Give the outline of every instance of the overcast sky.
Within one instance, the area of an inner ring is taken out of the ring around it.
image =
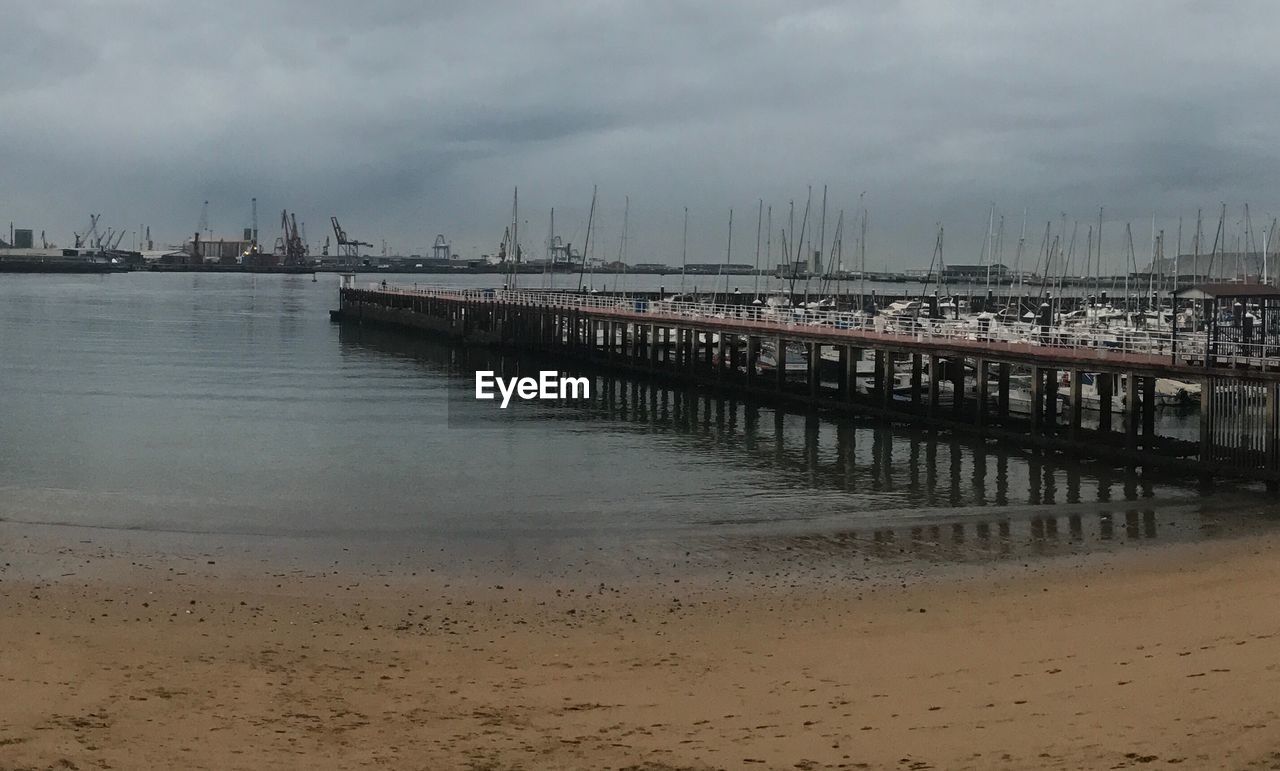
[[[418,0],[181,3],[140,0],[10,4],[0,19],[0,216],[66,245],[94,211],[115,228],[150,224],[157,241],[174,244],[196,228],[205,199],[214,235],[233,235],[249,223],[250,197],[257,196],[264,241],[274,237],[281,208],[296,211],[318,246],[334,213],[351,234],[401,252],[420,252],[444,232],[463,256],[494,251],[511,216],[512,188],[520,187],[521,240],[540,253],[552,205],[562,238],[582,244],[593,185],[599,185],[597,257],[618,256],[625,195],[630,197],[629,262],[680,261],[682,208],[690,208],[689,262],[725,260],[729,209],[734,208],[733,262],[754,262],[758,200],[773,207],[775,263],[790,200],[797,201],[797,231],[809,184],[814,187],[813,240],[823,184],[829,186],[826,238],[830,244],[840,208],[853,221],[861,192],[869,214],[868,267],[927,266],[941,221],[948,264],[978,262],[992,203],[1006,217],[1005,261],[1011,263],[1025,208],[1031,262],[1048,220],[1080,220],[1079,242],[1105,205],[1104,250],[1115,262],[1126,221],[1133,220],[1139,260],[1148,258],[1153,213],[1173,248],[1180,215],[1188,250],[1196,207],[1203,207],[1211,239],[1220,202],[1227,202],[1230,239],[1247,200],[1259,233],[1280,210],[1280,24],[1269,2],[861,3],[783,2],[422,2]],[[850,222],[843,243],[849,265],[858,227]]]

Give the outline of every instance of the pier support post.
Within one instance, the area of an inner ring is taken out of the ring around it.
[[[1140,416],[1139,409],[1139,402],[1136,376],[1131,372],[1125,375],[1125,409],[1126,449],[1131,452],[1136,451],[1138,442],[1138,433]]]
[[[786,347],[784,339],[780,336],[775,338],[776,351],[775,356],[775,366],[776,386],[778,391],[785,391],[786,365]]]
[[[911,353],[911,401],[913,406],[918,410],[923,397],[922,390],[922,380],[923,358],[921,354],[917,353]]]
[[[1071,369],[1070,374],[1070,412],[1068,433],[1070,441],[1075,442],[1079,440],[1082,418],[1082,372],[1078,369]]]
[[[979,357],[975,362],[976,394],[975,423],[980,429],[985,427],[987,410],[988,392],[987,361]]]
[[[929,395],[927,407],[927,417],[931,420],[936,419],[939,396],[939,385],[941,376],[940,369],[940,361],[938,356],[934,354],[930,354],[929,359]]]
[[[1039,435],[1041,431],[1044,408],[1043,392],[1044,370],[1037,366],[1033,366],[1032,370],[1030,403],[1031,431],[1033,435]]]
[[[1263,429],[1265,434],[1264,444],[1265,462],[1266,470],[1270,472],[1279,471],[1277,454],[1280,449],[1277,445],[1277,432],[1280,428],[1277,423],[1277,398],[1280,394],[1280,386],[1274,383],[1266,383],[1264,397],[1266,401],[1264,415],[1265,424]],[[1277,492],[1277,480],[1268,480],[1267,486],[1269,492]]]
[[[728,377],[738,381],[742,380],[741,379],[738,368],[740,361],[741,355],[739,351],[739,345],[741,341],[741,336],[735,333],[726,335],[725,365],[727,368]]]
[[[716,344],[716,361],[715,372],[717,380],[722,380],[728,364],[726,360],[726,352],[727,348],[726,343],[727,333],[720,332]]]
[[[849,371],[848,368],[849,350],[848,346],[841,345],[837,347],[838,362],[837,373],[837,395],[840,400],[847,401],[847,393],[850,386],[848,375]]]
[[[696,376],[698,356],[697,344],[698,342],[696,329],[690,328],[686,329],[687,347],[687,361],[688,371],[691,376]]]
[[[1214,393],[1215,379],[1207,376],[1202,383],[1200,418],[1200,454],[1199,459],[1202,465],[1208,465],[1212,463],[1214,458],[1213,439],[1214,404]]]
[[[1098,430],[1109,434],[1112,430],[1112,410],[1114,394],[1114,373],[1099,372],[1096,376],[1095,383],[1099,398],[1099,407]]]
[[[893,351],[885,351],[885,356],[883,370],[882,374],[883,378],[882,385],[882,406],[887,411],[892,411],[894,406],[894,387],[896,378],[895,371],[895,359]]]
[[[876,349],[874,352],[874,371],[871,385],[873,390],[883,404],[883,395],[886,352],[882,349]]]
[[[1007,422],[1009,415],[1010,365],[1002,362],[998,365],[997,380],[997,417],[1002,423]]]
[[[857,398],[858,376],[858,364],[862,358],[862,349],[851,346],[847,346],[847,352],[845,364],[847,387],[845,394],[845,399],[846,403],[852,403]]]
[[[965,360],[963,356],[950,358],[949,363],[953,365],[951,374],[953,387],[953,415],[957,417],[961,416],[965,407]]]
[[[1142,445],[1144,450],[1151,451],[1155,446],[1155,426],[1156,378],[1152,376],[1145,376],[1142,380],[1141,412],[1142,416]]]
[[[753,387],[756,383],[757,374],[756,367],[758,359],[760,344],[760,338],[755,335],[747,335],[746,371],[747,383],[749,387]]]
[[[809,392],[811,399],[815,399],[819,396],[821,384],[820,381],[821,346],[818,342],[807,343]]]
[[[1052,367],[1045,370],[1044,409],[1044,432],[1052,435],[1055,431],[1057,417],[1059,410],[1058,387],[1058,371]]]

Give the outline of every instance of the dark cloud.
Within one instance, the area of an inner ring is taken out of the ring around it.
[[[777,230],[792,199],[803,207],[808,184],[829,186],[829,229],[842,208],[851,214],[864,190],[872,224],[868,245],[873,266],[927,264],[938,221],[946,224],[950,260],[976,260],[993,201],[1013,231],[1062,219],[1092,222],[1102,205],[1116,234],[1127,220],[1174,228],[1178,217],[1250,201],[1258,224],[1280,208],[1273,189],[1280,162],[1273,137],[1280,111],[1271,77],[1280,61],[1274,12],[1265,2],[1077,3],[1070,4],[881,2],[549,2],[425,3],[396,0],[191,4],[138,0],[122,3],[27,4],[7,9],[0,27],[0,215],[67,240],[93,210],[118,227],[147,223],[170,243],[194,229],[204,199],[215,231],[234,232],[248,222],[250,196],[258,197],[265,230],[285,206],[310,223],[312,241],[334,213],[356,234],[417,252],[443,231],[465,252],[493,250],[510,215],[512,187],[519,186],[531,241],[541,241],[552,205],[561,234],[580,243],[593,184],[600,185],[600,249],[616,250],[624,196],[631,196],[632,259],[676,259],[683,207],[690,207],[691,260],[723,259],[728,208],[735,208],[737,258],[753,254],[757,199],[773,205]]]

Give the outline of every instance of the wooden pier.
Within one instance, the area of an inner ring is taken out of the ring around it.
[[[1235,342],[1227,347],[1205,335],[1126,332],[1103,340],[1045,326],[1011,337],[989,323],[905,320],[849,314],[796,311],[741,304],[688,304],[548,291],[467,290],[376,285],[359,289],[346,277],[334,317],[342,322],[385,325],[537,354],[572,365],[624,372],[819,410],[867,413],[953,430],[970,431],[1035,448],[1065,451],[1131,466],[1163,467],[1209,477],[1221,475],[1280,483],[1279,356]],[[1160,435],[1156,418],[1158,379],[1170,379],[1198,385],[1199,437]],[[1081,391],[1087,380],[1095,384],[1092,404]],[[1012,396],[1030,403],[1014,410]],[[788,366],[788,356],[804,364]]]

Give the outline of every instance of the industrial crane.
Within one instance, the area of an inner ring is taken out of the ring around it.
[[[275,246],[275,254],[281,258],[281,264],[285,266],[300,266],[306,264],[306,247],[300,235],[295,215],[290,215],[286,210],[282,210],[281,219],[282,235],[277,240]]]
[[[90,248],[95,246],[94,239],[98,237],[97,226],[101,214],[94,214],[90,213],[91,221],[90,228],[83,233],[73,233],[75,240],[75,248]]]
[[[337,256],[342,257],[359,258],[359,246],[374,247],[371,243],[349,238],[345,230],[343,230],[336,216],[331,216],[331,221],[336,239],[337,249]]]

